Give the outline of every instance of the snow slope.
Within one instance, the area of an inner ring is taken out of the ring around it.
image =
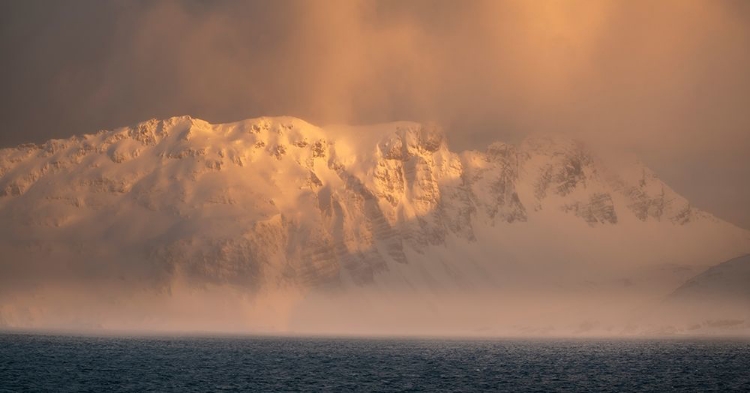
[[[609,167],[582,143],[555,137],[531,137],[516,146],[498,142],[481,151],[452,152],[443,133],[436,126],[401,122],[362,127],[340,126],[321,128],[291,117],[262,118],[215,125],[188,117],[177,117],[80,137],[0,150],[0,323],[9,326],[121,326],[102,317],[112,310],[142,310],[142,303],[185,296],[186,322],[210,292],[220,299],[235,299],[266,311],[246,316],[250,321],[275,320],[262,328],[272,330],[287,325],[302,301],[324,293],[331,298],[358,293],[370,300],[412,294],[419,300],[446,293],[549,293],[560,290],[590,298],[598,293],[628,293],[635,299],[666,294],[710,263],[750,252],[750,233],[694,208],[639,162]],[[234,322],[232,306],[215,318]],[[137,320],[154,321],[158,305]],[[202,313],[218,312],[215,302],[206,302]],[[79,304],[90,304],[92,311],[80,310]]]

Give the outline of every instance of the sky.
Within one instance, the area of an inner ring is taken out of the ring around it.
[[[363,1],[65,1],[0,2],[0,81],[2,85],[0,148],[109,129],[146,120],[187,114],[215,123],[263,116],[290,115],[321,125],[337,123],[364,124],[401,120],[434,121],[444,126],[454,149],[481,149],[494,140],[517,142],[532,133],[565,134],[599,146],[635,152],[670,185],[697,206],[748,229],[750,223],[750,2],[738,1]]]

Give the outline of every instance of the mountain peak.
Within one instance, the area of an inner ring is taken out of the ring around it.
[[[451,152],[442,129],[433,125],[405,122],[366,126],[315,126],[293,117],[265,117],[217,125],[183,115],[90,135],[0,151],[0,253],[0,288],[11,284],[2,276],[35,280],[34,272],[45,271],[62,285],[80,275],[92,275],[106,286],[127,282],[164,290],[178,277],[195,285],[235,285],[257,293],[285,288],[339,288],[377,286],[401,290],[496,286],[510,281],[508,267],[518,275],[525,269],[548,271],[553,282],[573,268],[621,269],[665,263],[698,264],[750,250],[749,233],[698,211],[643,167],[634,178],[620,176],[578,142],[557,138],[530,138],[516,146],[499,142],[489,145],[484,152]]]
[[[375,194],[387,197],[392,205],[410,205],[406,201],[425,190],[409,189],[411,183],[433,188],[430,194],[437,199],[441,182],[460,180],[462,189],[470,189],[474,195],[466,195],[473,210],[485,204],[491,217],[511,203],[509,221],[525,220],[529,211],[561,210],[574,214],[583,214],[590,225],[602,221],[585,212],[592,206],[609,211],[604,222],[613,223],[629,211],[640,221],[665,220],[683,224],[711,216],[695,209],[666,185],[651,171],[640,164],[614,170],[608,167],[580,141],[555,135],[529,136],[517,146],[496,142],[488,146],[485,152],[457,155],[449,150],[444,132],[436,125],[402,122],[353,127],[341,126],[317,127],[295,117],[264,117],[216,125],[186,115],[160,120],[152,119],[132,126],[64,140],[51,140],[40,146],[26,145],[0,151],[0,194],[19,197],[40,180],[57,172],[85,172],[84,168],[106,168],[104,158],[115,164],[132,162],[134,167],[121,170],[145,174],[168,163],[165,159],[188,159],[181,170],[196,178],[205,172],[252,164],[260,171],[280,166],[272,161],[284,161],[306,173],[311,172],[324,185],[326,177],[315,173],[322,168],[314,162],[337,171],[347,169]],[[480,154],[487,163],[474,162],[472,154]],[[487,175],[494,179],[484,184]],[[393,190],[403,190],[398,196]]]
[[[315,126],[293,117],[265,117],[215,125],[186,115],[162,120],[154,119],[119,129],[0,151],[0,250],[0,288],[14,288],[16,281],[76,289],[79,277],[86,276],[113,297],[152,292],[165,293],[184,284],[192,288],[231,286],[260,298],[278,293],[377,287],[390,292],[452,291],[467,287],[489,289],[524,283],[527,272],[536,272],[534,285],[572,285],[565,281],[571,271],[607,274],[663,264],[696,265],[750,250],[749,234],[697,210],[644,167],[636,165],[622,177],[578,142],[555,137],[529,138],[517,146],[496,142],[481,152],[452,153],[442,130],[432,125],[404,122],[367,126]],[[38,292],[26,294],[19,288],[11,305],[0,295],[0,320],[17,327],[37,324],[22,300],[29,296],[29,307],[37,307]],[[88,299],[110,298],[86,293]],[[49,311],[61,306],[49,300]]]

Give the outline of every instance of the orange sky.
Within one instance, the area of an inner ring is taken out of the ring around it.
[[[5,97],[0,110],[5,130],[0,133],[0,147],[91,132],[152,118],[186,114],[217,122],[267,115],[293,115],[315,123],[370,123],[403,119],[439,121],[449,130],[452,143],[460,148],[481,148],[493,139],[516,141],[530,133],[563,133],[580,137],[594,144],[635,151],[677,190],[703,208],[750,229],[750,118],[747,114],[750,92],[750,4],[742,1],[390,1],[330,1],[228,2],[4,2],[0,7],[0,46]]]

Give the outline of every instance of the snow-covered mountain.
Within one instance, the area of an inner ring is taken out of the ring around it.
[[[266,327],[271,330],[288,325],[303,298],[365,296],[371,306],[373,296],[394,300],[406,292],[428,300],[433,294],[492,293],[574,293],[593,300],[600,293],[629,293],[635,298],[664,295],[713,262],[750,252],[750,233],[696,209],[638,161],[610,165],[580,142],[554,137],[532,137],[519,144],[494,143],[482,151],[453,152],[437,126],[401,122],[362,127],[336,126],[320,128],[291,117],[262,118],[215,125],[188,117],[179,117],[78,137],[0,150],[0,323],[10,326],[65,325],[72,321],[50,322],[74,314],[76,323],[108,325],[99,318],[110,310],[148,310],[136,299],[176,297],[185,292],[194,311],[207,297],[195,293],[223,293],[217,299],[237,298],[267,312],[246,317],[255,320],[285,316]],[[85,317],[79,305],[89,303],[99,317]],[[138,317],[153,322],[157,307]],[[204,312],[215,312],[216,302],[207,302]]]

